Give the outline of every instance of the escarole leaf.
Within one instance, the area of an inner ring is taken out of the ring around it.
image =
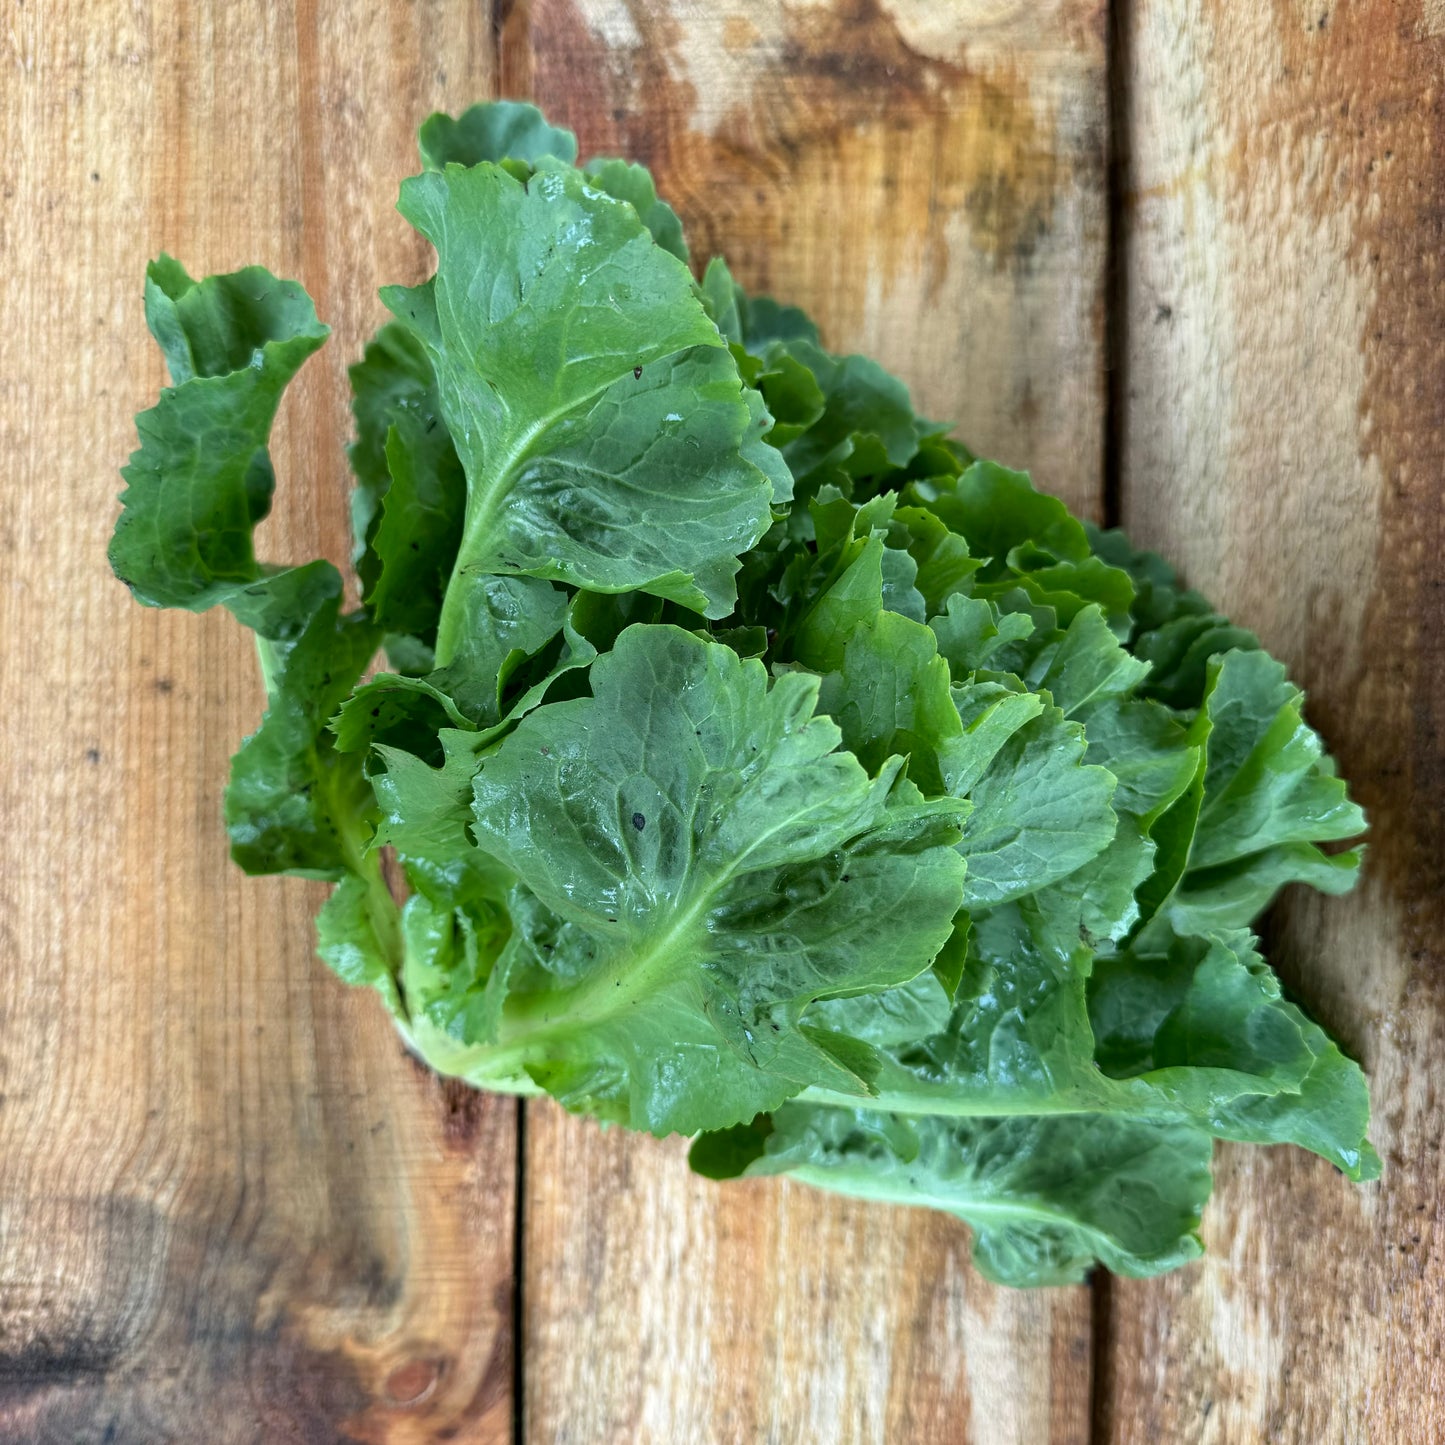
[[[970,937],[968,963],[946,1027],[882,1047],[872,1107],[910,1116],[1111,1114],[1180,1123],[1216,1136],[1262,1143],[1293,1142],[1318,1152],[1355,1178],[1372,1177],[1378,1165],[1363,1138],[1367,1111],[1363,1075],[1287,1000],[1246,933],[1159,939],[1115,953],[1095,954],[1078,942],[1067,952],[1031,906],[1014,903],[977,921]],[[804,1098],[852,1109],[858,1102],[812,1088]]]
[[[365,596],[375,590],[382,562],[371,544],[381,520],[381,503],[392,482],[386,447],[393,427],[407,417],[417,418],[424,432],[440,431],[443,438],[449,438],[436,401],[431,365],[419,341],[399,322],[391,322],[381,328],[367,345],[362,359],[348,367],[356,439],[347,452],[356,478],[351,503],[353,538],[352,558]]]
[[[470,591],[488,576],[525,576],[562,581],[602,592],[642,589],[718,618],[733,608],[737,559],[769,525],[772,489],[765,474],[742,455],[752,414],[731,356],[695,297],[684,265],[654,245],[632,208],[592,190],[576,171],[544,167],[526,185],[492,164],[427,173],[404,184],[400,209],[438,249],[438,274],[421,288],[388,288],[383,298],[422,341],[435,368],[441,408],[467,474],[468,496],[460,545],[438,628],[436,662],[446,667],[463,647]]]
[[[122,472],[127,484],[108,557],[115,572],[146,605],[201,611],[224,604],[246,625],[266,637],[293,637],[323,602],[340,594],[340,577],[327,563],[290,568],[266,568],[255,559],[251,533],[269,511],[275,479],[266,445],[283,389],[328,334],[302,288],[255,267],[196,283],[175,260],[164,256],[147,268],[146,319],[165,355],[175,386],[163,391],[158,405],[136,418],[141,445]]]
[[[220,602],[257,633],[269,695],[266,717],[234,758],[224,811],[235,860],[250,873],[292,872],[338,879],[359,862],[373,799],[356,761],[343,759],[332,746],[324,725],[355,685],[380,640],[370,618],[340,616],[341,578],[324,560],[289,568],[268,568],[255,559],[251,532],[269,509],[274,482],[266,444],[283,387],[327,335],[303,290],[256,267],[196,283],[176,261],[164,256],[148,269],[146,314],[176,383],[138,423],[143,444],[125,471],[129,486],[111,550],[112,565],[144,601],[201,611]]]
[[[444,909],[470,906],[481,900],[504,901],[513,884],[512,874],[476,846],[471,836],[473,782],[480,764],[477,734],[444,727],[439,733],[441,756],[435,765],[403,748],[378,743],[375,751],[382,765],[372,778],[381,815],[374,846],[394,848],[412,890]]]
[[[595,187],[618,200],[627,202],[632,206],[658,246],[687,264],[689,257],[680,219],[672,208],[658,197],[651,174],[642,166],[614,158],[592,158],[584,167],[584,174]]]
[[[361,861],[375,803],[358,758],[338,751],[326,724],[357,682],[380,638],[366,616],[339,617],[334,600],[316,612],[299,639],[271,645],[268,709],[259,730],[244,743],[235,757],[224,803],[234,859],[250,873],[290,872],[337,879],[346,871],[367,871]]]
[[[401,932],[397,925],[396,908],[378,872],[369,876],[347,873],[332,892],[317,917],[317,954],[346,984],[375,988],[394,1015],[402,1015],[403,1007],[395,978],[404,956]]]
[[[550,125],[536,107],[524,102],[501,101],[473,106],[456,118],[440,112],[432,114],[419,131],[419,148],[425,169],[443,172],[450,163],[468,167],[487,162],[503,164],[518,180],[527,180],[544,157],[568,166],[575,164],[579,148],[573,132]],[[658,245],[686,263],[689,257],[679,218],[670,206],[658,197],[653,179],[645,167],[621,159],[595,157],[582,168],[588,180],[597,189],[632,205]]]
[[[502,101],[474,105],[455,118],[440,111],[430,116],[419,129],[418,146],[425,168],[442,172],[450,163],[468,167],[483,162],[515,161],[529,167],[547,156],[570,165],[577,157],[577,140],[571,131],[550,125],[537,107],[524,102]]]
[[[475,730],[473,724],[459,709],[455,700],[427,679],[383,672],[368,682],[358,685],[329,721],[329,730],[334,734],[338,751],[361,754],[374,747],[399,747],[435,764],[443,755],[444,733],[451,729]]]
[[[1346,891],[1353,883],[1362,857],[1358,849],[1327,855],[1318,844],[1360,836],[1366,824],[1362,811],[1349,798],[1317,734],[1302,720],[1303,694],[1286,680],[1282,666],[1260,650],[1229,653],[1207,664],[1204,703],[1191,729],[1191,739],[1201,743],[1205,758],[1198,786],[1197,818],[1179,881],[1162,908],[1175,932],[1201,932],[1240,927],[1254,919],[1284,884],[1300,880],[1331,894]]]
[[[888,554],[876,534],[807,615],[798,634],[796,649],[799,660],[824,672],[819,705],[841,725],[846,746],[868,765],[877,766],[891,754],[908,756],[910,777],[929,795],[964,792],[957,786],[976,751],[952,696],[948,663],[939,656],[935,637],[926,625],[884,607],[883,562]]]
[[[1140,692],[1178,709],[1198,708],[1206,691],[1206,668],[1211,658],[1231,651],[1258,650],[1259,642],[1252,632],[1236,625],[1214,610],[1199,592],[1182,588],[1173,569],[1154,553],[1134,548],[1120,531],[1103,531],[1084,523],[1093,552],[1110,564],[1129,573],[1136,593],[1130,607],[1131,624],[1130,649],[1151,668]]]
[[[966,684],[975,672],[983,669],[1008,671],[1007,667],[996,669],[994,665],[996,654],[1004,653],[1030,637],[1037,628],[1033,618],[1028,612],[1003,612],[994,604],[984,599],[955,594],[947,597],[942,611],[929,618],[929,625],[937,639],[940,652],[949,662],[955,681]]]
[[[751,295],[735,281],[724,258],[712,257],[705,271],[701,291],[705,306],[726,339],[739,344],[755,356],[760,355],[769,343],[802,340],[817,345],[820,341],[819,330],[799,307],[777,303],[772,297]]]
[[[1018,645],[1025,681],[1059,703],[1061,713],[1083,726],[1086,764],[1103,768],[1115,783],[1109,803],[1119,822],[1106,847],[1076,869],[1036,891],[1032,902],[1041,926],[1053,929],[1067,951],[1078,939],[1095,948],[1121,942],[1145,914],[1137,893],[1157,875],[1160,847],[1154,836],[1157,821],[1188,790],[1198,771],[1201,752],[1189,744],[1187,731],[1163,706],[1128,696],[1147,670],[1121,647],[1098,605],[1090,605],[1075,615],[1066,630],[1034,631]]]
[[[1323,751],[1319,738],[1300,719],[1301,692],[1286,681],[1282,665],[1261,652],[1231,653],[1210,666],[1206,710],[1211,720],[1204,785],[1205,799],[1190,862],[1205,868],[1258,852],[1263,846],[1351,837],[1363,830],[1363,816],[1346,798],[1344,784],[1330,771],[1319,768]]]
[[[906,1118],[867,1111],[789,1103],[771,1117],[768,1129],[699,1139],[690,1156],[696,1170],[715,1178],[783,1173],[816,1186],[883,1202],[932,1207],[961,1218],[974,1228],[973,1259],[981,1274],[997,1283],[1021,1287],[1076,1283],[1097,1261],[1123,1276],[1148,1276],[1190,1260],[1203,1251],[1196,1230],[1211,1185],[1209,1136],[1187,1127],[1127,1118]]]
[[[275,480],[266,445],[283,388],[328,334],[302,289],[257,267],[196,282],[172,259],[162,256],[147,272],[146,315],[176,384],[137,422],[142,445],[125,470],[128,485],[111,550],[112,566],[143,602],[200,611],[221,603],[256,633],[269,704],[261,725],[234,756],[223,808],[233,857],[250,874],[289,872],[339,882],[318,921],[321,956],[350,982],[375,984],[395,1007],[398,999],[390,978],[402,958],[393,904],[366,849],[376,817],[375,800],[359,759],[335,748],[326,722],[353,690],[382,636],[370,616],[340,614],[341,578],[328,561],[274,568],[256,560],[252,532],[269,510]]]
[[[996,600],[1019,588],[1035,604],[1052,608],[1063,625],[1089,604],[1098,604],[1113,627],[1127,636],[1134,587],[1127,571],[1109,564],[1090,550],[1088,533],[1062,502],[1035,490],[1027,475],[980,459],[955,476],[941,474],[914,482],[905,489],[905,498],[933,512],[953,530],[968,538],[972,554],[989,559],[975,586],[976,595]]]
[[[432,415],[403,411],[387,432],[386,459],[391,482],[381,505],[381,515],[371,543],[380,565],[376,582],[364,598],[375,620],[389,631],[425,636],[434,634],[455,556],[466,496],[464,475],[451,440]]]
[[[441,412],[430,361],[418,340],[398,322],[383,326],[367,347],[363,360],[349,368],[357,436],[349,452],[359,482],[353,496],[354,557],[364,599],[375,620],[390,633],[414,637],[428,644],[433,639],[445,589],[454,563],[466,498],[465,476]]]
[[[1238,930],[1205,938],[1175,935],[1158,930],[1126,951],[1099,961],[1088,984],[1088,1005],[1100,1067],[1112,1078],[1149,1089],[1177,1108],[1197,1116],[1217,1137],[1256,1143],[1294,1143],[1321,1155],[1355,1179],[1375,1178],[1380,1162],[1365,1138],[1369,1099],[1363,1074],[1296,1006],[1284,1000],[1279,982],[1257,953],[1252,935]]]
[[[950,669],[930,628],[883,606],[885,548],[875,534],[812,608],[797,632],[798,659],[824,672],[821,703],[842,727],[846,745],[871,766],[893,751],[909,755],[910,775],[926,793],[966,796],[971,804],[959,848],[969,863],[964,902],[971,911],[1035,892],[1075,872],[1110,845],[1118,822],[1110,803],[1116,780],[1104,769],[1086,764],[1084,730],[1020,684],[975,680],[950,691]],[[1039,666],[1073,708],[1113,689],[1122,690],[1137,674],[1113,657],[1120,651],[1096,608],[1083,611]],[[1106,648],[1103,664],[1090,660]]]
[[[1067,721],[1058,709],[1047,707],[1009,736],[968,794],[973,805],[960,847],[969,864],[965,901],[971,909],[989,907],[1037,891],[1075,871],[1104,850],[1114,837],[1118,819],[1110,805],[1116,781],[1107,770],[1084,763],[1086,745],[1082,728]]]
[[[867,453],[881,462],[881,469],[905,466],[918,446],[915,420],[906,386],[876,363],[859,355],[835,357],[803,337],[774,345],[812,374],[823,398],[823,409],[815,421],[782,449],[795,477],[807,477],[829,462],[842,463],[863,450],[863,438],[877,443]],[[762,358],[782,366],[782,356],[766,348]]]
[[[567,594],[547,581],[530,577],[477,575],[451,593],[464,605],[457,609],[457,642],[446,665],[433,674],[435,682],[453,697],[463,712],[481,725],[495,724],[501,718],[502,700],[513,672],[527,659],[541,652],[563,628],[568,610]]]
[[[1314,1150],[1357,1179],[1375,1178],[1379,1163],[1363,1136],[1367,1110],[1362,1075],[1281,993],[1245,933],[1211,939],[1174,939],[1160,952],[1101,959],[1089,984],[1086,952],[1067,958],[1039,940],[1024,908],[1013,904],[984,924],[953,1017],[939,1030],[939,1001],[915,990],[868,1017],[851,1000],[810,1010],[835,1025],[868,1029],[882,1055],[871,1108],[815,1088],[750,1126],[705,1135],[693,1146],[693,1166],[711,1177],[780,1173],[866,1197],[944,1208],[974,1225],[977,1264],[991,1278],[1013,1285],[1077,1280],[1096,1260],[1117,1273],[1149,1274],[1196,1255],[1198,1214],[1207,1196],[1210,1136],[1264,1143],[1292,1142]]]
[[[1109,628],[1102,608],[1091,604],[1075,614],[1057,641],[1040,649],[1024,677],[1033,690],[1047,691],[1065,716],[1072,716],[1092,702],[1128,693],[1149,673],[1148,665],[1129,655]]]
[[[780,677],[769,691],[763,666],[673,627],[631,627],[592,668],[593,697],[544,706],[528,716],[484,763],[475,784],[474,840],[517,877],[545,912],[531,911],[530,934],[516,938],[518,981],[506,1005],[493,1056],[525,1069],[569,1106],[665,1134],[746,1120],[817,1079],[863,1096],[866,1084],[797,1024],[811,998],[902,983],[925,969],[948,936],[961,891],[955,803],[926,803],[897,779],[897,761],[872,778],[839,745],[837,728],[814,713],[817,682],[800,675]]]
[[[947,793],[965,746],[963,724],[951,696],[948,666],[937,654],[932,633],[921,624],[891,611],[882,611],[853,631],[845,645],[840,668],[823,678],[820,707],[839,722],[847,746],[868,766],[878,767],[889,755],[902,754],[909,758],[909,776],[930,797]]]

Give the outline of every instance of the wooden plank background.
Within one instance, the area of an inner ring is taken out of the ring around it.
[[[790,13],[778,5],[719,7],[707,0],[652,5],[536,0],[505,27],[500,67],[508,90],[535,95],[592,150],[622,152],[648,163],[683,216],[695,252],[725,251],[741,280],[807,306],[834,346],[874,353],[913,383],[921,409],[958,420],[975,445],[1027,460],[1088,511],[1102,506],[1103,312],[1107,228],[1105,36],[1074,0],[1031,18],[999,18],[994,3],[964,3],[940,15],[853,4]],[[552,1106],[527,1110],[524,1247],[524,1434],[532,1441],[988,1442],[1086,1440],[1089,1410],[1089,1302],[1083,1289],[1025,1296],[988,1287],[970,1271],[966,1230],[941,1216],[905,1215],[766,1181],[722,1189],[689,1176],[678,1148],[582,1126]],[[1051,390],[1069,398],[1061,408],[1037,404]],[[577,1349],[579,1319],[586,1319],[588,1347]]]
[[[9,483],[0,515],[5,763],[0,784],[0,1442],[740,1442],[1427,1441],[1445,1436],[1445,1328],[1439,1248],[1445,822],[1441,570],[1445,457],[1445,11],[1438,0],[951,0],[534,0],[228,4],[221,0],[11,0],[0,37],[0,450]],[[316,885],[245,879],[228,864],[218,813],[228,756],[262,706],[249,644],[228,619],[145,612],[130,603],[103,564],[120,464],[163,374],[139,313],[143,263],[164,247],[201,273],[257,260],[305,282],[336,333],[287,401],[274,451],[282,487],[265,543],[276,557],[345,556],[345,365],[382,314],[375,286],[424,274],[427,259],[391,206],[423,114],[492,94],[532,95],[594,148],[647,160],[688,223],[696,253],[725,250],[743,280],[808,305],[833,345],[876,353],[976,447],[1023,466],[1092,516],[1116,511],[1288,658],[1376,826],[1365,888],[1345,901],[1289,900],[1270,928],[1286,978],[1371,1068],[1385,1181],[1360,1191],[1297,1152],[1221,1149],[1208,1260],[1163,1281],[1021,1295],[990,1289],[971,1274],[961,1227],[764,1183],[715,1188],[687,1176],[675,1147],[619,1134],[438,1083],[408,1062],[371,999],[344,990],[311,957]]]
[[[1364,885],[1348,898],[1291,897],[1274,912],[1269,953],[1284,977],[1369,1070],[1382,1183],[1349,1189],[1324,1162],[1294,1150],[1219,1148],[1206,1261],[1164,1281],[1106,1286],[1101,1438],[1113,1440],[1423,1442],[1445,1440],[1445,1269],[1441,1233],[1445,1051],[1445,163],[1445,6],[1391,1],[1249,4],[1130,0],[1118,38],[1125,109],[1121,490],[1123,518],[1142,541],[1165,549],[1288,662],[1373,824]]]

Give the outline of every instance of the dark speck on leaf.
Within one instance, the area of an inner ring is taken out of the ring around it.
[[[635,366],[633,370],[634,378],[637,379],[641,379],[643,368],[640,366]]]
[[[410,549],[414,551],[419,551],[419,543],[413,540],[410,544]]]
[[[426,428],[426,433],[429,435],[435,428],[437,424],[437,417],[432,417]]]
[[[844,874],[841,881],[845,883],[849,882],[851,875]]]
[[[372,717],[378,717],[380,710],[379,706],[372,709],[371,714]]]
[[[547,746],[542,746],[540,751],[543,756],[550,756],[550,750]]]
[[[640,812],[634,812],[631,819],[632,825],[636,830],[641,831],[644,829],[646,820],[644,815]]]

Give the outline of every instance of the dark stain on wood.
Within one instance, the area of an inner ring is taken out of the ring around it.
[[[459,1418],[464,1420],[481,1419],[509,1400],[513,1383],[515,1338],[512,1329],[498,1331],[476,1390],[464,1409],[459,1412]],[[507,1303],[510,1304],[510,1288],[507,1289]]]
[[[42,1334],[31,1336],[16,1349],[0,1355],[0,1422],[4,1419],[7,1407],[13,1400],[56,1385],[69,1385],[104,1377],[115,1363],[120,1352],[115,1338],[99,1339],[78,1334],[54,1340]]]
[[[501,1101],[490,1101],[483,1093],[458,1079],[439,1078],[437,1082],[439,1102],[443,1117],[443,1137],[448,1147],[464,1152],[471,1151],[485,1123],[488,1107],[496,1108]]]
[[[203,1402],[208,1431],[225,1428],[216,1445],[283,1440],[320,1444],[340,1440],[335,1423],[363,1407],[369,1395],[344,1353],[311,1346],[291,1311],[307,1297],[299,1290],[273,1319],[262,1320],[257,1308],[268,1290],[297,1270],[286,1240],[261,1241],[243,1234],[214,1231],[212,1220],[165,1214],[147,1201],[119,1197],[70,1203],[72,1227],[84,1225],[102,1266],[88,1298],[72,1293],[65,1312],[0,1359],[0,1440],[40,1442],[107,1439],[125,1445],[178,1438]],[[348,1260],[336,1260],[322,1274],[353,1280],[359,1296],[345,1303],[364,1319],[367,1306],[396,1299],[383,1270],[363,1268],[357,1282]],[[24,1329],[24,1318],[10,1306],[7,1325]],[[36,1307],[47,1312],[53,1302],[40,1299]]]
[[[796,17],[779,53],[779,68],[789,76],[818,87],[816,109],[857,114],[860,110],[886,115],[905,105],[937,108],[965,74],[962,67],[922,55],[905,42],[895,22],[878,0],[844,0],[818,10],[810,17]]]
[[[966,215],[968,242],[999,267],[1027,267],[1052,223],[1056,197],[1068,179],[1068,165],[1022,71],[975,72],[959,58],[941,59],[909,47],[893,18],[877,0],[845,0],[834,6],[789,11],[781,44],[751,46],[752,86],[710,131],[691,124],[700,102],[679,52],[684,40],[667,10],[634,0],[627,9],[640,40],[633,47],[611,46],[594,32],[571,0],[539,0],[530,7],[530,30],[517,26],[504,43],[503,72],[547,99],[556,119],[578,130],[582,153],[624,154],[649,166],[686,223],[696,257],[726,253],[736,272],[756,289],[777,289],[793,228],[829,225],[827,201],[842,175],[882,173],[893,206],[881,212],[882,233],[869,261],[882,278],[918,266],[920,243],[935,284],[941,276],[949,218]],[[504,58],[534,36],[546,36],[523,67]],[[918,185],[919,169],[930,174],[930,184]]]

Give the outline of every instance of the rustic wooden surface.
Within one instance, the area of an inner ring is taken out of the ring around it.
[[[305,281],[337,335],[305,371],[274,452],[281,497],[264,542],[276,557],[346,556],[345,362],[383,314],[374,289],[380,276],[424,272],[426,259],[390,203],[414,155],[414,116],[439,103],[460,104],[493,82],[488,22],[466,5],[276,7],[176,4],[13,4],[3,16],[0,182],[0,450],[7,480],[0,524],[5,756],[0,811],[0,1433],[7,1445],[377,1441],[508,1440],[511,1427],[515,1104],[443,1086],[411,1065],[374,1003],[332,981],[313,959],[311,918],[324,889],[295,880],[245,880],[229,862],[219,814],[228,756],[263,707],[251,644],[227,618],[142,611],[105,572],[104,549],[136,409],[149,405],[163,378],[138,305],[145,260],[166,247],[201,274],[256,260]]]
[[[1362,1189],[1347,1187],[1326,1164],[1297,1151],[1223,1148],[1205,1231],[1211,1253],[1203,1263],[1159,1282],[1108,1286],[1099,1437],[1111,1441],[1431,1443],[1445,1438],[1445,1261],[1441,1250],[1442,1118],[1445,1078],[1445,475],[1445,9],[1435,0],[1246,4],[1134,0],[1120,38],[1129,155],[1125,168],[1121,485],[1124,518],[1142,540],[1166,550],[1285,659],[1310,693],[1310,707],[1373,821],[1364,887],[1346,899],[1292,898],[1275,913],[1270,953],[1288,982],[1370,1070],[1383,1181]]]
[[[1439,592],[1445,431],[1445,14],[1439,0],[1321,4],[1104,0],[812,0],[794,5],[666,0],[222,4],[11,0],[0,99],[0,458],[0,602],[6,754],[0,812],[0,1442],[425,1442],[685,1442],[1427,1441],[1445,1435],[1438,1213],[1445,677]],[[1095,516],[1105,513],[1109,67],[1119,164],[1112,455],[1124,519],[1252,624],[1295,669],[1377,828],[1366,888],[1348,900],[1280,909],[1274,951],[1292,984],[1372,1069],[1386,1180],[1361,1192],[1293,1151],[1221,1150],[1209,1260],[1164,1281],[1016,1296],[972,1275],[962,1228],[766,1183],[718,1188],[689,1178],[674,1146],[597,1130],[547,1105],[516,1106],[440,1085],[410,1065],[370,998],[344,990],[311,957],[316,884],[245,879],[228,864],[218,815],[228,756],[262,705],[249,644],[227,618],[142,612],[107,574],[103,552],[133,421],[163,379],[138,306],[143,262],[164,247],[200,273],[257,260],[305,282],[336,332],[282,411],[272,555],[345,559],[345,365],[381,315],[376,284],[423,275],[427,261],[391,205],[421,115],[495,93],[534,96],[594,148],[647,160],[687,221],[697,254],[725,249],[742,279],[808,305],[834,345],[872,351],[910,381],[922,405]]]

